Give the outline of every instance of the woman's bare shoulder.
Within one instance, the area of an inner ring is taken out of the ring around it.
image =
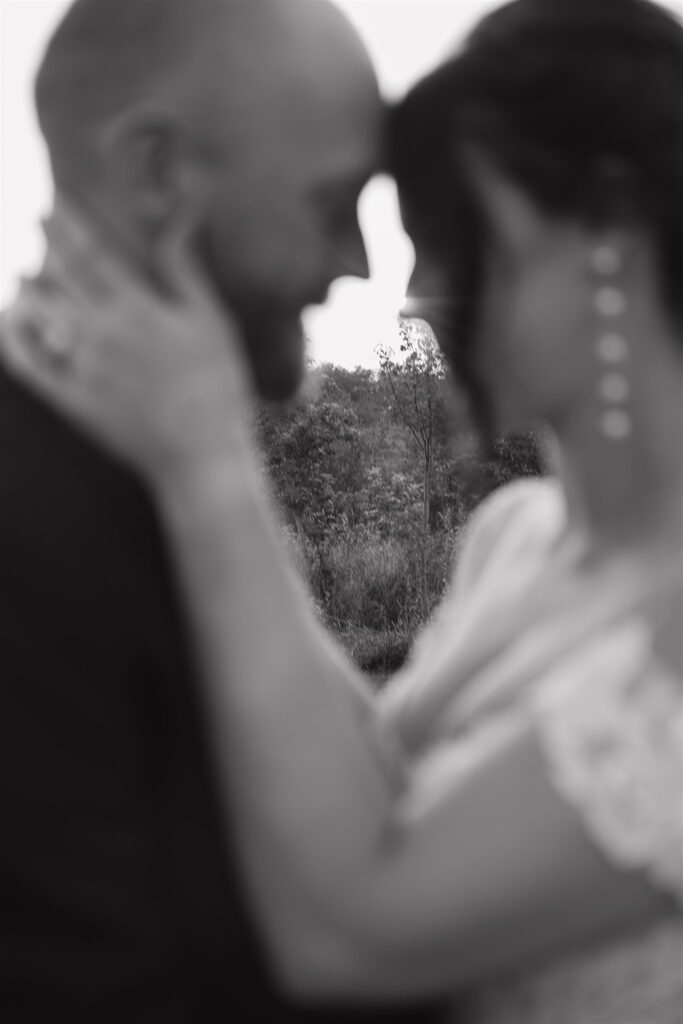
[[[460,543],[455,582],[457,587],[468,586],[480,576],[486,565],[498,563],[501,558],[548,544],[557,535],[565,520],[565,500],[560,481],[554,477],[519,479],[498,489],[481,502],[464,528]]]

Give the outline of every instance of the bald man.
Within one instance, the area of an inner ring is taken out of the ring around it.
[[[229,836],[223,832],[193,662],[159,522],[146,490],[132,474],[3,375],[0,379],[0,810],[0,1019],[7,1024],[174,1024],[351,1019],[422,1020],[417,1008],[369,1012],[296,1007],[277,991],[277,965],[252,921]],[[366,259],[355,213],[359,192],[376,168],[381,109],[373,73],[363,49],[338,11],[323,0],[76,0],[49,45],[36,85],[37,111],[50,154],[58,202],[74,205],[139,272],[159,285],[159,241],[180,224],[190,225],[197,255],[228,310],[240,320],[257,386],[264,395],[282,398],[297,389],[304,361],[300,314],[305,305],[323,300],[330,283],[341,274],[366,274]]]

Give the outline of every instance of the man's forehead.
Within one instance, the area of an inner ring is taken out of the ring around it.
[[[340,131],[337,123],[329,133],[311,133],[308,137],[307,144],[301,147],[300,154],[306,164],[312,191],[322,198],[333,193],[339,194],[345,190],[357,194],[367,181],[381,170],[383,163],[383,122],[378,116],[355,126],[349,125],[346,131]]]
[[[314,144],[317,139],[320,145],[359,148],[375,149],[385,134],[386,113],[374,81],[368,78],[364,81],[329,83],[318,89],[294,89],[288,97],[285,90],[265,115],[280,119],[280,128],[296,137],[307,140]]]

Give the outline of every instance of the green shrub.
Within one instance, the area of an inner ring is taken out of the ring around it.
[[[360,669],[374,677],[375,685],[380,686],[386,678],[400,669],[407,659],[412,643],[412,632],[408,630],[397,630],[377,631],[358,627],[344,630],[337,633],[338,638]]]
[[[340,625],[351,624],[377,631],[399,626],[410,617],[410,579],[406,570],[408,558],[405,542],[389,538],[382,538],[370,533],[358,532],[355,536],[329,541],[320,550],[314,578],[318,585],[319,595],[329,620]]]

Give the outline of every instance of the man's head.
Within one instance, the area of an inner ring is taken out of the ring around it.
[[[358,194],[377,166],[382,110],[370,62],[355,34],[338,10],[325,0],[76,0],[51,42],[36,82],[38,116],[49,148],[57,190],[94,218],[153,276],[157,241],[180,218],[194,224],[197,250],[219,296],[241,322],[259,389],[268,396],[284,397],[297,388],[303,369],[302,307],[323,300],[330,283],[340,275],[368,273],[356,212]]]

